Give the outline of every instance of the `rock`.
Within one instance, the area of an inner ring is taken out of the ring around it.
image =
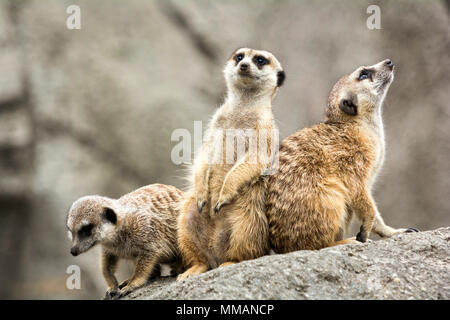
[[[450,227],[425,232],[404,234],[388,239],[357,245],[346,245],[323,249],[318,251],[299,251],[287,254],[272,255],[213,270],[181,282],[176,282],[174,278],[161,278],[125,298],[142,300],[151,299],[450,299]]]

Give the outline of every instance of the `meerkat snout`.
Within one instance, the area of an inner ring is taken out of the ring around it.
[[[390,59],[386,59],[385,61],[385,65],[392,70],[394,66],[394,65]]]
[[[78,249],[76,247],[72,247],[70,251],[70,252],[73,256],[77,256],[78,254]]]
[[[246,63],[241,63],[239,66],[240,71],[245,72],[247,72],[249,68],[249,65]]]
[[[390,59],[385,60],[380,62],[370,67],[361,67],[359,71],[358,81],[362,81],[368,79],[372,84],[374,88],[377,92],[376,94],[382,93],[393,80],[393,73],[394,65]]]

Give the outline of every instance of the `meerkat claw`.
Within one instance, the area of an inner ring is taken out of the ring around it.
[[[203,208],[206,203],[206,200],[202,200],[204,201],[199,202],[201,201],[197,202],[198,212],[201,213]]]
[[[119,289],[123,289],[126,285],[127,286],[130,280],[128,279],[126,280],[125,280],[119,285]]]
[[[415,228],[408,228],[405,232],[406,233],[419,232],[421,231]]]
[[[215,207],[214,209],[214,213],[217,214],[218,214],[219,210],[230,202],[226,201],[221,201],[223,202],[218,202]]]

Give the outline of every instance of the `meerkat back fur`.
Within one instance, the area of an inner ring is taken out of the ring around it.
[[[327,105],[325,122],[302,130],[288,137],[281,143],[279,158],[279,170],[269,178],[267,201],[267,214],[270,227],[270,243],[275,252],[282,253],[303,249],[318,249],[338,244],[365,242],[372,230],[381,237],[389,237],[395,234],[417,229],[395,229],[385,225],[372,196],[372,187],[378,172],[384,160],[385,146],[381,109],[386,94],[393,79],[393,64],[389,59],[372,66],[358,68],[353,72],[341,78],[335,85],[330,93]],[[356,239],[345,239],[354,214],[361,222],[361,227]]]
[[[186,197],[179,220],[178,243],[186,264],[191,267],[178,278],[179,280],[218,267],[261,256],[268,252],[268,224],[265,212],[266,173],[272,166],[273,149],[278,149],[278,134],[272,113],[272,100],[286,75],[278,61],[271,52],[242,48],[235,51],[226,64],[224,71],[227,87],[227,95],[224,103],[215,113],[206,132],[202,148],[194,163],[190,181],[191,188]],[[252,148],[251,136],[244,138],[244,152],[239,153],[239,147],[234,145],[234,139],[239,140],[246,132],[250,132],[256,140],[256,148]],[[232,139],[228,138],[232,130],[240,130]],[[228,158],[230,149],[232,161]],[[260,155],[268,155],[265,160]]]
[[[156,271],[161,263],[169,263],[179,269],[181,260],[177,245],[176,228],[180,202],[184,193],[171,185],[153,184],[138,189],[117,199],[113,199],[100,196],[85,196],[74,202],[67,217],[67,226],[72,243],[71,254],[75,256],[88,250],[97,244],[102,244],[102,255],[101,260],[102,272],[108,286],[106,297],[112,299],[124,296],[145,284]],[[135,262],[135,267],[133,275],[119,285],[114,275],[119,259],[129,259]]]

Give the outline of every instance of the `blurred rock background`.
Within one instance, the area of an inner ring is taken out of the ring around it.
[[[383,172],[379,178],[375,197],[386,222],[395,227],[417,227],[424,230],[450,225],[450,87],[450,6],[448,1],[200,1],[122,1],[0,0],[0,280],[0,298],[101,298],[106,288],[100,272],[98,248],[74,259],[70,254],[65,225],[66,214],[72,202],[82,195],[95,194],[117,197],[145,184],[157,182],[183,187],[184,168],[171,163],[171,132],[180,127],[193,132],[193,120],[207,121],[222,100],[225,90],[221,71],[226,60],[236,48],[243,46],[265,49],[273,52],[283,64],[288,78],[275,101],[274,113],[278,121],[282,138],[299,129],[322,120],[329,90],[339,77],[361,65],[370,65],[389,57],[396,65],[396,78],[385,101],[384,114],[387,144],[387,154]],[[367,8],[371,3],[381,7],[381,31],[366,28]],[[68,30],[66,7],[75,3],[81,7],[81,30]],[[73,264],[81,266],[81,290],[66,289],[67,267]]]

